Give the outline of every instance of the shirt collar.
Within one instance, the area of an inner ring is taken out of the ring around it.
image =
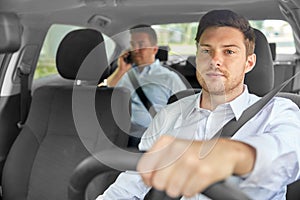
[[[230,102],[229,103],[230,106],[233,112],[236,119],[237,121],[240,118],[243,112],[249,105],[249,101],[250,101],[249,97],[249,93],[248,89],[246,85],[244,85],[244,90],[242,94]]]
[[[248,89],[246,85],[244,85],[244,90],[242,94],[230,102],[225,103],[218,106],[224,106],[229,107],[232,111],[237,121],[241,116],[244,110],[248,107],[249,103],[249,93]],[[199,94],[196,94],[197,96],[192,103],[188,106],[186,108],[181,115],[185,118],[186,118],[192,114],[193,112],[193,111],[201,109],[200,106],[200,101],[202,93],[201,91]]]
[[[198,93],[200,94],[195,94],[196,98],[194,98],[194,101],[183,110],[182,116],[185,120],[188,116],[190,116],[194,110],[200,109],[200,103],[201,93],[203,92]],[[181,102],[184,103],[186,102]]]

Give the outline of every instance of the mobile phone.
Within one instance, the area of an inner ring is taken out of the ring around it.
[[[130,51],[129,50],[128,55],[127,57],[124,57],[124,61],[128,64],[130,64],[134,61],[132,61],[132,56]]]

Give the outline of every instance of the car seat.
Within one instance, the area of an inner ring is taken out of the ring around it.
[[[20,105],[20,94],[13,94],[9,95],[5,95],[0,97],[0,133],[0,180],[5,161],[9,150],[15,139],[19,133],[20,129],[16,125],[20,120],[20,108],[15,105]],[[12,56],[14,52],[18,51],[21,46],[22,25],[20,19],[15,13],[7,12],[6,13],[0,12],[0,24],[1,28],[0,35],[1,40],[0,47],[0,54],[8,59]],[[4,63],[1,68],[3,73],[7,66],[6,67]]]
[[[3,185],[3,200],[67,200],[67,188],[70,176],[79,162],[93,153],[114,146],[125,148],[128,142],[128,131],[130,127],[130,92],[125,88],[98,88],[96,84],[107,65],[106,53],[101,33],[95,30],[87,29],[79,29],[71,32],[65,36],[58,48],[56,62],[58,71],[62,77],[74,80],[74,85],[67,85],[45,86],[39,88],[34,92],[28,118],[23,128],[9,152],[4,168],[2,181]],[[78,83],[84,81],[92,85]]]

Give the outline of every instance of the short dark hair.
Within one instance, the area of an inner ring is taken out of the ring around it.
[[[150,40],[152,44],[152,45],[156,45],[157,43],[157,35],[155,31],[150,25],[144,24],[141,24],[134,26],[130,28],[130,34],[135,33],[147,33],[149,36]]]
[[[200,20],[195,40],[196,40],[197,44],[199,41],[201,36],[206,29],[210,27],[222,27],[227,26],[235,28],[239,30],[243,33],[245,39],[246,53],[248,55],[250,55],[254,53],[255,41],[255,36],[253,28],[250,25],[248,20],[244,17],[230,10],[214,10],[205,14]]]

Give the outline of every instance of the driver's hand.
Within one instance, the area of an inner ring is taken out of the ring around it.
[[[214,183],[225,179],[233,174],[242,175],[250,172],[254,166],[255,156],[255,152],[254,148],[241,142],[227,139],[219,139],[208,141],[196,141],[179,139],[166,135],[160,137],[150,150],[141,158],[138,164],[137,169],[146,184],[159,190],[165,190],[170,197],[177,197],[181,195],[187,197],[191,197],[203,191],[210,185]]]

